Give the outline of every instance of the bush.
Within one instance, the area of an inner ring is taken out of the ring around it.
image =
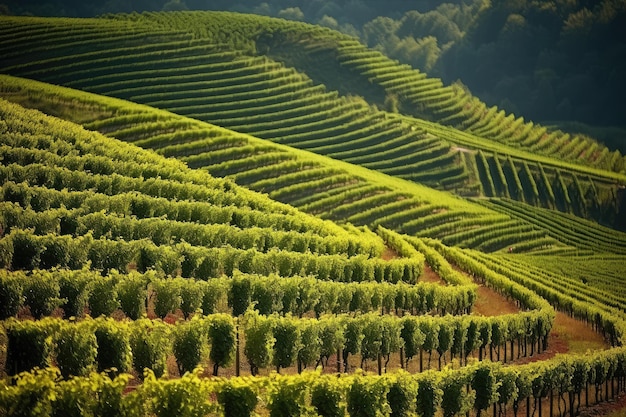
[[[227,366],[232,362],[236,346],[236,337],[234,321],[231,316],[225,314],[213,315],[209,324],[208,334],[211,347],[209,356],[213,364],[213,375],[217,377],[219,367],[223,367]]]
[[[232,314],[237,317],[245,313],[251,302],[252,291],[251,284],[249,277],[238,274],[232,278],[230,285],[230,290],[228,293],[228,304],[232,309]]]
[[[218,389],[217,394],[217,400],[222,407],[224,412],[224,417],[249,417],[256,406],[258,400],[255,392],[251,386],[241,379],[232,379],[224,382]]]
[[[416,382],[411,375],[402,373],[396,375],[389,383],[389,390],[387,394],[387,401],[391,410],[390,417],[406,417],[414,415],[415,407],[415,400],[417,395],[418,387]]]
[[[52,408],[51,417],[82,417],[87,415],[91,415],[95,406],[96,398],[93,394],[92,389],[92,384],[87,378],[72,378],[72,379],[56,382],[54,400],[52,403]]]
[[[281,368],[286,368],[292,366],[298,355],[300,343],[300,329],[298,323],[298,321],[289,317],[285,317],[276,321],[273,331],[275,341],[274,346],[273,363],[276,367],[277,372],[279,372]]]
[[[95,334],[98,346],[96,360],[98,372],[105,372],[110,375],[114,376],[120,373],[129,372],[132,355],[130,345],[128,327],[123,323],[117,322],[112,319],[108,318],[106,319],[100,319],[96,321]]]
[[[127,317],[133,320],[137,320],[146,312],[147,292],[147,286],[148,278],[144,275],[132,272],[123,279],[120,279],[116,287],[116,290],[120,307]]]
[[[145,390],[151,411],[151,415],[158,417],[204,417],[213,411],[214,407],[209,401],[211,390],[210,384],[199,377],[201,370],[200,368],[192,373],[187,374],[180,378],[166,381],[156,379],[154,374],[148,372],[143,388]]]
[[[29,232],[18,230],[13,230],[9,236],[11,237],[13,249],[13,256],[11,265],[13,270],[32,270],[39,267],[40,257],[41,254],[44,249],[43,243]]]
[[[54,394],[55,382],[58,378],[58,370],[51,368],[47,368],[23,373],[13,379],[14,383],[11,384],[0,381],[0,415],[16,417],[49,417],[52,411],[51,402]]]
[[[206,315],[212,314],[216,312],[218,303],[223,296],[225,291],[225,281],[222,279],[212,279],[207,282],[201,281],[199,283],[203,288],[202,306],[203,314]]]
[[[57,364],[63,377],[67,379],[72,376],[85,376],[91,371],[95,363],[97,352],[97,340],[93,330],[93,322],[90,320],[79,323],[65,322],[59,330],[55,339],[55,355]]]
[[[140,319],[132,323],[130,329],[130,340],[133,357],[133,366],[142,380],[144,376],[144,370],[148,369],[152,371],[156,377],[160,377],[166,372],[166,366],[167,354],[169,350],[169,336],[168,328],[164,323],[147,319]]]
[[[311,389],[311,403],[318,414],[322,417],[345,417],[345,407],[342,403],[343,388],[338,379],[335,379],[333,384],[330,379],[325,377],[321,377],[316,379],[314,384]]]
[[[42,271],[40,274],[32,275],[25,280],[24,290],[25,304],[30,307],[31,314],[37,319],[51,314],[57,307],[61,305],[62,301],[59,297],[60,295],[60,288],[59,283],[50,276],[50,274]]]
[[[205,342],[205,338],[202,330],[201,323],[198,318],[175,326],[173,333],[173,350],[180,375],[194,370],[198,365],[202,359]]]
[[[186,320],[191,314],[195,313],[202,308],[205,287],[199,282],[192,279],[188,279],[178,278],[182,280],[180,288],[181,303],[180,307]]]
[[[35,367],[44,368],[49,365],[49,356],[51,345],[51,341],[48,336],[48,328],[45,321],[19,321],[11,319],[5,323],[7,338],[7,349],[6,370],[8,375],[15,375],[25,371],[29,371]]]
[[[21,281],[24,277],[20,275],[11,274],[4,270],[0,270],[0,320],[4,320],[10,317],[16,316],[23,301],[23,286]]]
[[[268,366],[272,361],[273,346],[275,341],[273,334],[273,320],[263,316],[258,315],[258,313],[251,311],[247,311],[245,318],[245,324],[244,328],[245,340],[244,353],[250,365],[252,375],[256,375],[259,369]]]
[[[65,271],[59,275],[60,297],[65,301],[61,305],[64,311],[66,317],[82,317],[84,314],[84,309],[88,302],[89,298],[89,289],[88,285],[95,275],[87,270],[79,271]]]
[[[276,380],[270,387],[268,395],[268,407],[270,417],[295,417],[303,415],[305,411],[305,404],[306,384],[308,382],[303,379],[299,378],[288,377],[283,379]]]
[[[348,391],[347,398],[347,407],[350,417],[377,417],[380,415],[386,415],[390,412],[386,399],[388,388],[382,378],[365,378],[360,376],[356,376],[353,381]]]
[[[156,298],[154,302],[154,310],[158,317],[164,318],[170,313],[174,313],[181,305],[181,281],[174,279],[159,279],[152,282],[152,287],[156,294]]]
[[[106,316],[110,316],[119,306],[116,288],[117,283],[117,279],[112,276],[94,278],[89,285],[89,293],[88,304],[90,311],[92,317]]]

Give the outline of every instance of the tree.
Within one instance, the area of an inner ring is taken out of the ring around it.
[[[280,372],[280,368],[286,368],[292,366],[294,362],[297,358],[300,347],[300,331],[299,322],[290,316],[275,320],[273,331],[275,342],[273,347],[274,351],[273,356],[273,363],[276,367],[277,372]]]
[[[501,384],[501,382],[496,379],[495,370],[494,371],[495,365],[490,363],[483,362],[479,362],[474,372],[471,382],[471,387],[476,393],[476,398],[474,403],[474,407],[477,413],[477,417],[480,417],[482,411],[486,409],[493,404],[498,401],[498,390]]]
[[[209,341],[211,345],[209,355],[210,359],[213,363],[213,375],[217,377],[219,368],[227,366],[232,362],[236,346],[236,331],[234,321],[230,315],[220,314],[212,315],[209,322],[208,335]]]
[[[262,316],[255,312],[248,310],[244,317],[244,332],[245,342],[244,353],[250,365],[252,375],[257,375],[260,368],[263,368],[272,363],[273,353],[273,347],[276,340],[273,335],[273,330],[275,319]]]

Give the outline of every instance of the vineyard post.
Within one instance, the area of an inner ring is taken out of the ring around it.
[[[343,355],[342,354],[342,350],[340,346],[337,350],[337,372],[338,374],[342,372],[342,359]]]
[[[236,345],[235,366],[235,373],[236,377],[240,377],[240,351],[239,326],[239,322],[238,318],[235,319],[236,325]]]

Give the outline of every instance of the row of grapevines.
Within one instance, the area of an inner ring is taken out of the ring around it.
[[[181,275],[205,279],[225,274],[231,277],[235,269],[245,273],[256,273],[264,275],[275,273],[285,277],[297,275],[310,275],[320,279],[348,282],[359,281],[417,282],[423,270],[423,257],[409,259],[403,258],[386,261],[379,258],[368,258],[362,255],[349,258],[338,255],[319,255],[273,250],[263,253],[254,249],[243,250],[230,247],[208,248],[190,245],[186,243],[158,246],[148,240],[126,241],[121,240],[95,239],[89,234],[75,238],[50,234],[41,236],[36,235],[31,231],[15,229],[0,240],[2,250],[0,262],[3,267],[13,269],[49,269],[55,267],[80,269],[90,261],[92,269],[107,271],[114,269],[124,272],[133,264],[142,272],[152,268],[169,275]]]
[[[512,406],[515,415],[524,403],[528,413],[536,413],[548,401],[550,412],[577,414],[585,405],[609,400],[626,388],[625,354],[621,349],[587,356],[560,358],[528,365],[503,367],[497,364],[482,362],[463,369],[412,375],[402,372],[379,376],[357,374],[338,377],[317,372],[292,376],[246,377],[227,380],[202,378],[200,368],[175,380],[159,379],[150,371],[146,372],[144,384],[129,394],[123,394],[129,383],[128,374],[115,377],[91,372],[88,376],[59,381],[59,370],[51,368],[21,374],[6,382],[0,391],[0,409],[9,414],[37,411],[41,415],[82,415],[86,413],[134,416],[200,416],[215,412],[226,417],[247,417],[266,408],[272,416],[300,416],[313,414],[323,416],[388,416],[417,414],[426,417],[438,415],[452,416],[473,411],[478,415],[492,407],[495,413],[506,413],[507,406]],[[590,390],[596,395],[590,401]],[[585,393],[584,404],[581,397]]]
[[[99,272],[83,269],[50,271],[36,270],[29,273],[0,271],[0,319],[18,315],[20,309],[28,307],[31,314],[36,318],[52,314],[57,307],[62,308],[65,316],[83,317],[87,310],[92,317],[112,315],[117,308],[134,321],[148,312],[163,318],[180,310],[186,318],[195,313],[212,314],[218,311],[239,316],[251,306],[262,314],[280,313],[300,316],[313,312],[317,317],[327,313],[351,313],[377,311],[400,314],[409,313],[415,315],[429,313],[460,314],[469,312],[476,298],[475,287],[471,285],[447,287],[429,283],[412,285],[369,282],[359,283],[343,283],[295,277],[286,280],[274,275],[266,277],[236,272],[232,278],[216,278],[206,281],[181,278],[164,278],[154,272],[122,274],[114,271],[103,277]],[[151,303],[151,311],[146,310]]]
[[[270,366],[275,366],[277,371],[297,365],[300,370],[308,366],[327,364],[329,357],[336,354],[343,359],[344,372],[348,372],[350,355],[360,355],[360,368],[377,359],[379,372],[387,368],[392,355],[399,355],[403,367],[419,354],[422,370],[422,352],[427,352],[429,369],[433,352],[438,353],[438,368],[442,368],[442,363],[457,358],[467,364],[472,352],[478,351],[479,361],[489,352],[491,357],[495,348],[499,358],[501,346],[505,348],[504,360],[508,343],[513,350],[513,342],[524,345],[523,354],[533,355],[535,344],[546,339],[551,326],[546,313],[539,310],[495,317],[467,316],[409,316],[399,317],[372,313],[354,316],[322,316],[319,320],[275,315],[263,316],[249,309],[240,321],[228,315],[216,314],[194,318],[171,325],[158,320],[140,319],[130,322],[120,322],[105,318],[80,320],[76,322],[50,318],[34,321],[5,320],[4,327],[7,337],[7,372],[12,375],[38,367],[46,367],[53,357],[65,376],[86,374],[97,366],[101,371],[111,368],[126,371],[131,358],[135,370],[141,375],[146,367],[160,374],[164,373],[169,351],[174,353],[181,374],[192,369],[205,360],[207,349],[213,365],[224,366],[229,364],[235,349],[235,327],[238,322],[243,328],[243,352],[253,375]],[[211,327],[223,322],[229,336],[226,344],[226,336],[212,334]],[[98,342],[97,333],[99,327],[106,327],[106,335]],[[545,347],[545,342],[538,345],[538,351]]]

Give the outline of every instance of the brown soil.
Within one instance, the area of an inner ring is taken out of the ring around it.
[[[474,314],[485,316],[496,316],[506,314],[512,314],[517,313],[520,311],[514,301],[501,295],[492,289],[483,285],[479,285],[477,292],[477,299],[472,310]]]
[[[387,246],[386,245],[381,256],[382,259],[387,261],[390,260],[400,258],[400,256],[396,251],[391,248]]]
[[[424,269],[422,274],[420,277],[420,282],[436,283],[442,285],[446,285],[445,281],[443,281],[439,275],[434,271],[432,269],[426,262],[424,265]]]

